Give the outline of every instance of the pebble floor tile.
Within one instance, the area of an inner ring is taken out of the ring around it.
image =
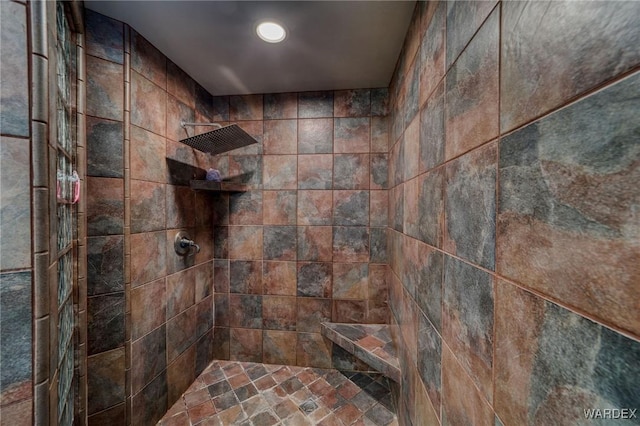
[[[231,361],[215,361],[209,365],[157,424],[161,426],[185,426],[190,425],[213,426],[228,426],[232,425],[247,426],[303,426],[308,425],[331,426],[397,426],[398,422],[393,405],[388,379],[383,376],[360,373],[342,373],[336,370]]]

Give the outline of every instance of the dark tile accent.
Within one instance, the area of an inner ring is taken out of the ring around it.
[[[88,345],[88,354],[91,355],[117,348],[124,345],[125,337],[125,302],[124,293],[120,292],[106,295],[102,295],[88,298],[87,303],[87,323]]]
[[[297,266],[297,295],[305,297],[330,297],[332,290],[332,267],[331,263],[317,263],[299,262]]]
[[[123,44],[123,23],[87,9],[85,12],[85,22],[87,30],[86,35],[86,50],[87,54],[121,64],[124,62]]]
[[[389,92],[387,88],[379,88],[371,90],[371,116],[385,116],[388,114],[389,100]]]
[[[213,238],[214,248],[214,258],[219,259],[229,259],[229,226],[214,226]]]
[[[262,294],[263,285],[262,280],[262,262],[258,261],[230,261],[230,267],[229,272],[230,282],[229,291],[232,293],[255,294]]]
[[[329,118],[322,118],[318,119],[302,119],[298,120],[298,154],[333,153],[333,136],[334,126],[333,119]]]
[[[496,362],[495,411],[506,424],[536,421],[543,423],[551,421],[569,422],[584,418],[584,409],[603,408],[602,401],[608,401],[607,406],[619,408],[637,407],[640,403],[636,385],[640,377],[640,343],[507,283],[499,281],[497,285],[496,348],[495,358]]]
[[[87,362],[87,411],[90,415],[125,401],[125,351],[123,347],[119,349],[88,357]]]
[[[445,277],[443,297],[443,337],[467,373],[476,384],[488,401],[492,401],[492,370],[493,366],[494,318],[493,278],[489,274],[459,260],[446,256],[445,261]]]
[[[343,90],[334,92],[334,117],[361,117],[371,115],[371,91],[368,89],[361,89],[359,90]]]
[[[166,368],[166,327],[164,324],[155,330],[138,340],[132,343],[132,365],[131,369],[132,391],[135,394],[152,381],[152,379]]]
[[[165,89],[167,84],[166,65],[167,60],[165,56],[142,36],[135,31],[131,30],[132,35],[131,40],[131,68],[160,87]]]
[[[501,127],[504,132],[512,129],[619,75],[637,66],[640,54],[635,47],[640,44],[640,34],[635,30],[636,24],[634,19],[640,12],[640,5],[634,2],[615,3],[605,2],[588,3],[582,7],[569,3],[543,2],[506,3],[502,9],[501,84]]]
[[[214,322],[216,326],[221,327],[229,327],[229,294],[216,294],[214,298]]]
[[[280,93],[276,94],[264,94],[264,120],[279,119],[297,118],[298,114],[297,95],[296,93]]]
[[[4,401],[4,392],[18,383],[30,381],[32,377],[32,316],[32,276],[30,272],[0,273],[0,307],[2,314],[0,321],[2,332],[0,339],[0,361],[2,365],[0,372],[0,391],[3,395]]]
[[[148,385],[140,392],[132,397],[132,424],[154,424],[161,419],[168,408],[168,397],[167,376],[166,371],[163,371]]]
[[[441,374],[442,342],[440,337],[425,315],[419,312],[418,317],[419,322],[418,327],[418,362],[417,366],[420,377],[425,387],[427,393],[438,414],[441,402]]]
[[[467,45],[483,22],[487,17],[496,4],[495,0],[479,3],[471,1],[456,3],[447,3],[446,44],[446,67],[448,68],[456,59]]]
[[[442,247],[442,229],[444,217],[443,189],[444,185],[444,174],[442,168],[422,175],[418,179],[419,191],[418,198],[419,220],[417,230],[417,235],[413,235],[422,241],[434,247]],[[490,184],[488,176],[483,182]]]
[[[87,295],[92,296],[100,294],[124,291],[124,240],[123,236],[119,236],[91,237],[87,238]]]
[[[368,154],[338,154],[334,156],[333,173],[333,189],[368,189],[370,178],[370,158]]]
[[[640,290],[636,283],[637,269],[640,259],[634,240],[627,230],[636,226],[634,205],[639,195],[639,186],[631,184],[639,173],[637,142],[638,125],[634,113],[639,104],[636,95],[640,87],[640,76],[637,74],[504,138],[500,146],[500,207],[498,225],[498,272],[519,281],[529,287],[630,331],[640,333],[640,319],[635,313]]]
[[[381,263],[383,264],[388,262],[387,243],[387,228],[370,228],[370,262],[375,263]]]
[[[121,121],[123,117],[124,84],[123,81],[123,67],[124,66],[88,55],[86,57],[86,73],[87,77],[86,90],[86,113],[91,116]]]
[[[87,233],[89,236],[96,235],[104,235],[123,234],[124,230],[124,185],[122,179],[108,178],[87,177]]]
[[[499,131],[498,117],[499,113],[499,102],[498,98],[499,86],[498,76],[499,34],[499,8],[496,8],[478,32],[448,73],[446,80],[446,110],[445,114],[446,134],[445,156],[448,160],[496,137]],[[454,6],[455,12],[462,9],[458,6]],[[472,6],[478,3],[464,3]],[[490,5],[490,1],[482,3]]]
[[[229,102],[230,104],[229,96],[213,96],[212,101],[213,110],[214,114],[212,118],[214,122],[215,121],[229,121],[229,117],[230,117],[229,113],[230,107]]]
[[[264,226],[263,230],[264,234],[263,257],[266,260],[276,260],[285,261],[296,260],[296,226]]]
[[[333,92],[325,91],[323,92],[317,91],[315,92],[304,92],[298,94],[298,117],[304,118],[333,117],[333,107],[334,99]]]
[[[263,120],[263,95],[243,95],[241,96],[230,96],[229,99],[230,109],[229,118],[231,121],[246,120]]]
[[[334,259],[340,259],[347,262],[367,262],[369,259],[369,247],[370,241],[369,229],[365,227],[333,227],[333,255]]]
[[[214,359],[229,359],[230,355],[230,328],[216,327],[214,329],[213,346],[213,350],[212,355]]]
[[[214,114],[212,102],[213,97],[205,88],[200,85],[196,83],[195,90],[195,107],[196,117],[200,116],[208,121],[212,121],[212,118]]]
[[[369,222],[369,191],[361,190],[342,190],[333,192],[333,219],[334,225],[353,226],[368,226]]]
[[[87,176],[112,177],[123,177],[124,170],[123,153],[123,127],[121,122],[107,120],[91,117],[86,117],[87,139]]]
[[[262,296],[254,295],[243,295],[231,294],[229,303],[230,305],[230,327],[237,327],[261,329],[263,321],[262,315],[263,309]]]
[[[495,260],[496,158],[496,145],[493,144],[478,151],[475,151],[448,164],[446,169],[445,210],[445,223],[444,250],[464,258],[491,270],[495,269]]]
[[[195,306],[181,313],[175,317],[167,321],[167,359],[169,363],[173,362],[176,358],[191,346],[197,339],[196,331],[197,323],[197,311]]]
[[[429,170],[443,163],[445,159],[445,125],[444,102],[444,86],[442,82],[435,90],[422,109],[420,114],[420,158],[419,171],[422,172]],[[444,3],[441,7],[443,9]]]
[[[418,255],[421,262],[419,273],[419,280],[416,287],[416,301],[419,307],[427,316],[436,329],[440,332],[442,320],[442,288],[443,254],[431,248],[421,244],[419,247]]]

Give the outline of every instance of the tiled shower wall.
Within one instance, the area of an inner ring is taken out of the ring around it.
[[[321,367],[339,366],[349,370],[359,366],[350,356],[320,335],[320,323],[324,321],[366,323],[385,323],[388,319],[386,275],[387,271],[387,159],[388,129],[386,88],[354,90],[214,97],[214,121],[237,123],[261,143],[215,157],[211,164],[223,174],[250,185],[246,193],[221,194],[215,201],[214,232],[215,276],[215,357],[221,359]]]
[[[584,409],[640,407],[640,349],[638,220],[640,163],[638,112],[640,108],[638,2],[482,2],[418,3],[390,89],[391,132],[389,149],[391,305],[394,322],[398,323],[403,378],[400,416],[402,424],[518,425],[525,424],[577,424],[584,420]]]
[[[144,39],[126,25],[87,10],[87,87],[88,261],[88,410],[90,424],[150,424],[158,420],[212,359],[213,327],[213,245],[212,198],[208,195],[194,192],[187,186],[200,160],[191,148],[176,142],[185,135],[179,121],[211,121],[212,97]],[[176,256],[173,247],[174,235],[184,229],[201,247],[201,252],[185,257]]]
[[[30,172],[31,135],[29,79],[24,77],[29,71],[29,55],[27,29],[27,7],[23,4],[5,1],[0,9],[0,49],[2,53],[2,83],[0,87],[0,171],[0,227],[0,310],[1,314],[0,365],[0,409],[2,413],[2,424],[19,424],[32,423],[32,334],[33,314],[32,301],[31,186]]]

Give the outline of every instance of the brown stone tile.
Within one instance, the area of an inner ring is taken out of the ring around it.
[[[192,307],[173,318],[167,321],[167,358],[169,362],[173,362],[177,357],[188,349],[195,342],[197,337],[196,332],[197,323],[196,308]]]
[[[298,177],[297,183],[298,189],[333,189],[333,156],[329,154],[315,154],[313,155],[298,155]]]
[[[153,232],[153,233],[131,234],[131,247],[144,247],[145,251],[136,250],[132,251],[131,258],[131,265],[132,285],[135,286],[160,278],[166,274],[166,237],[164,232]]]
[[[607,2],[586,4],[582,8],[570,3],[545,3],[528,2],[507,4],[502,11],[501,85],[501,128],[504,133],[536,117],[617,76],[636,66],[640,57],[635,47],[640,41],[632,17],[639,13],[638,5],[633,2],[616,4]],[[596,17],[607,16],[607,24]]]
[[[263,324],[262,315],[262,296],[253,295],[231,294],[229,299],[230,309],[230,327],[237,327],[261,329]]]
[[[195,270],[192,268],[168,276],[166,282],[166,294],[167,318],[171,318],[195,304]]]
[[[386,153],[390,150],[388,148],[389,140],[389,121],[388,117],[385,116],[381,117],[371,117],[371,153]]]
[[[356,226],[339,226],[333,227],[333,258],[348,262],[367,262],[369,259],[370,235],[368,227]]]
[[[162,88],[166,88],[166,57],[142,36],[136,32],[132,30],[131,65],[132,69]]]
[[[283,262],[265,261],[263,264],[263,290],[264,294],[277,295],[287,295],[292,296],[296,294],[296,262]]]
[[[332,297],[336,299],[368,299],[368,291],[369,265],[366,263],[333,263],[333,288]]]
[[[334,119],[334,153],[366,153],[370,151],[370,117],[364,118],[338,118]]]
[[[296,326],[298,332],[303,332],[320,333],[321,330],[320,323],[331,321],[331,299],[327,299],[304,297],[299,297],[297,303],[297,321]]]
[[[262,258],[263,242],[262,226],[231,226],[229,229],[229,256],[231,259],[248,260],[259,260]]]
[[[167,63],[167,92],[172,95],[191,108],[195,108],[195,81],[184,71],[174,63],[168,60]]]
[[[295,331],[296,327],[297,309],[295,296],[263,296],[263,307],[262,317],[264,329],[275,330]],[[274,363],[282,363],[266,360],[263,362]]]
[[[164,138],[146,130],[136,126],[131,126],[130,159],[131,179],[142,180],[166,183],[166,143]]]
[[[195,202],[195,195],[194,191],[187,187],[168,185],[166,187],[166,228],[177,228],[194,227],[196,223],[196,212],[194,208]]]
[[[333,252],[332,235],[332,228],[327,226],[299,226],[297,229],[297,259],[309,261],[331,261]]]
[[[87,86],[86,113],[91,116],[115,120],[122,121],[123,117],[124,83],[123,85],[123,66],[115,63],[87,55],[86,60]]]
[[[294,365],[296,362],[296,332],[285,331],[265,330],[263,334],[263,361],[268,363],[279,364],[285,364]]]
[[[370,181],[370,158],[369,154],[335,154],[333,160],[333,189],[369,189]]]
[[[125,397],[125,358],[124,347],[119,349],[102,353],[89,357],[87,361],[88,375],[87,374],[88,400],[87,412],[91,414],[98,412],[124,401]],[[4,406],[3,408],[3,423],[4,421]]]
[[[332,267],[331,263],[302,262],[298,262],[297,267],[297,295],[304,297],[330,297],[332,290]]]
[[[264,153],[269,155],[276,154],[297,154],[297,120],[264,120]]]
[[[446,79],[446,144],[445,149],[446,159],[451,159],[483,143],[496,137],[499,131],[497,118],[499,113],[498,92],[499,10],[495,9],[460,57],[453,66]]]
[[[166,193],[165,185],[151,182],[132,180],[130,184],[131,198],[131,232],[135,233],[165,229],[166,221],[166,214],[164,209]]]
[[[331,343],[324,339],[320,333],[298,333],[296,354],[297,360],[296,364],[300,366],[306,366],[322,368],[331,368],[331,356],[330,351]]]
[[[263,212],[263,192],[258,190],[235,193],[230,194],[229,199],[229,223],[232,225],[258,225],[262,224]]]
[[[366,89],[362,89],[358,90],[342,90],[334,92],[334,117],[360,117],[369,116],[371,113],[371,97],[370,90]]]
[[[295,225],[297,221],[297,191],[269,191],[265,190],[263,193],[263,223],[266,225]]]
[[[295,155],[265,155],[263,158],[263,184],[265,189],[276,190],[297,189],[297,177],[298,157]]]
[[[313,92],[303,92],[298,94],[298,113],[300,118],[333,117],[333,91],[315,91]]]
[[[444,75],[445,71],[445,31],[447,8],[447,3],[439,3],[436,7],[433,15],[422,37],[419,56],[420,72],[420,105],[423,105]]]
[[[388,192],[385,190],[371,190],[369,193],[370,205],[369,209],[370,215],[370,226],[387,226],[388,222]]]
[[[180,399],[182,394],[186,391],[189,386],[196,378],[195,369],[195,355],[196,357],[195,345],[193,345],[174,360],[167,368],[168,398],[169,403]]]
[[[488,403],[481,395],[463,368],[457,362],[453,355],[445,345],[443,348],[443,396],[442,417],[453,424],[494,425],[494,415],[492,410]]]
[[[229,290],[231,293],[252,294],[262,294],[263,290],[262,275],[262,262],[258,261],[230,261],[230,285]]]
[[[331,302],[333,303],[332,312],[332,322],[351,323],[361,323],[365,321],[366,317],[366,300],[334,300]]]
[[[332,225],[332,191],[326,190],[298,190],[297,225]]]
[[[196,424],[205,419],[217,413],[212,401],[206,401],[196,406],[189,408],[188,412],[189,418],[192,424]]]
[[[162,89],[140,75],[135,71],[131,73],[131,124],[141,127],[163,137],[165,133],[166,115],[166,92]]]
[[[122,179],[112,178],[87,177],[86,181],[87,185],[87,233],[89,236],[96,235],[103,235],[122,234],[124,225],[124,185]],[[10,201],[5,198],[8,191],[3,191],[3,201]],[[13,199],[12,202],[19,206],[19,201]]]
[[[262,330],[252,329],[232,328],[230,335],[230,348],[231,358],[239,361],[258,362],[262,362]]]
[[[131,292],[131,334],[133,341],[148,333],[166,321],[166,295],[165,278],[160,279],[132,289]],[[149,305],[149,301],[153,301],[153,304]]]

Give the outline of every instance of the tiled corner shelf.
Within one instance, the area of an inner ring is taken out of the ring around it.
[[[325,322],[321,324],[321,334],[390,379],[399,383],[401,379],[401,371],[396,349],[391,336],[391,326],[384,324],[353,324]]]
[[[215,192],[245,192],[250,190],[250,186],[246,184],[239,183],[233,182],[217,182],[202,180],[190,180],[190,188],[194,190],[208,191]]]

